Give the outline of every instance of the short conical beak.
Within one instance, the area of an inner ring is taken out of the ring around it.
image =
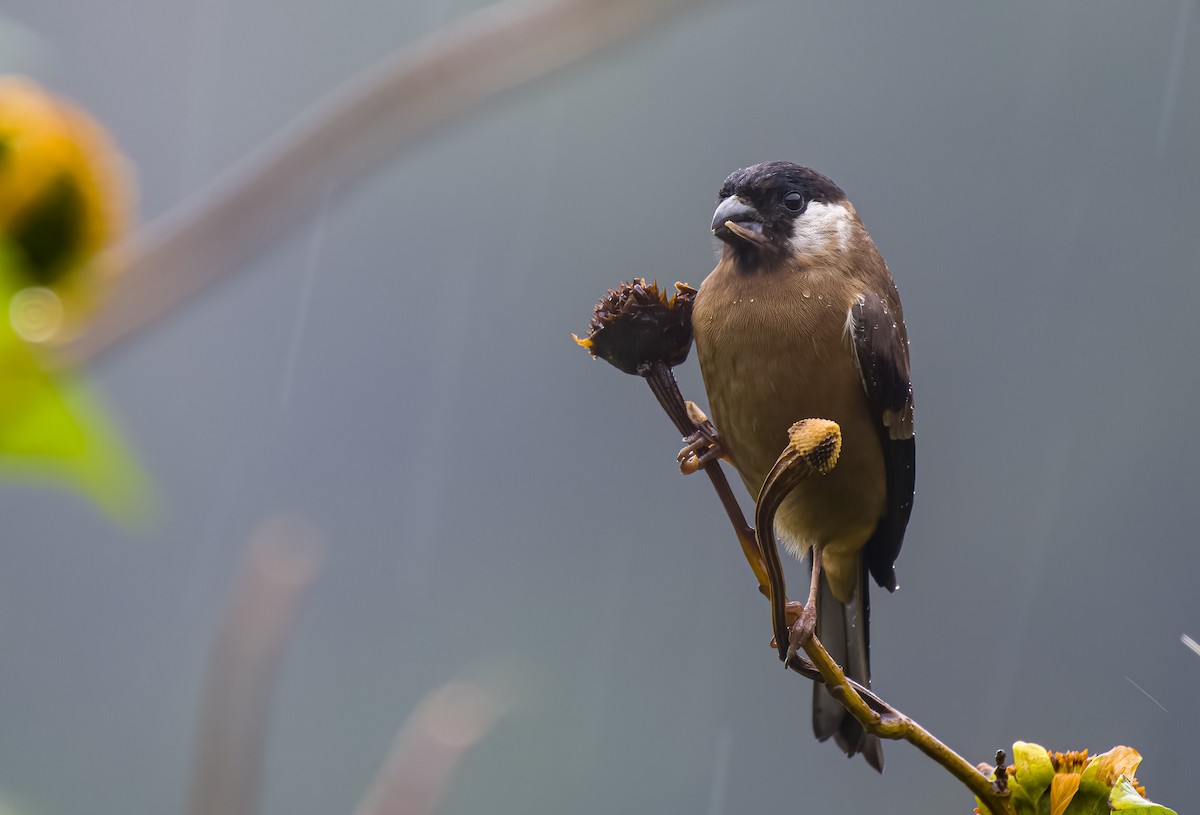
[[[765,242],[762,236],[763,222],[761,214],[751,205],[739,196],[731,195],[722,201],[715,211],[711,227],[714,234],[720,239],[728,243],[739,241],[758,243]]]

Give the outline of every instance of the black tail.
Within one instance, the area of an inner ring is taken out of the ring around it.
[[[843,604],[835,598],[824,574],[822,574],[817,602],[817,637],[850,678],[865,686],[870,687],[869,640],[869,601],[866,571],[864,567],[856,595],[850,604]],[[813,726],[816,737],[823,742],[831,737],[850,758],[861,752],[867,762],[880,773],[884,763],[881,741],[876,735],[866,733],[859,722],[833,697],[824,684],[816,683],[814,687],[813,706]]]

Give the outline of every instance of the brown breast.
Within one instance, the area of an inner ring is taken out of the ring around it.
[[[831,556],[855,556],[873,532],[885,509],[886,479],[876,423],[870,416],[846,326],[848,311],[858,292],[852,278],[836,269],[789,268],[766,274],[740,274],[730,262],[722,262],[702,284],[694,308],[696,347],[713,418],[726,449],[752,495],[756,496],[764,478],[784,447],[788,427],[798,419],[814,417],[838,421],[843,433],[843,451],[837,467],[827,476],[812,475],[787,499],[778,516],[779,531],[796,552],[820,542]]]

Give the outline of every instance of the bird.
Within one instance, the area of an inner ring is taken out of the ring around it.
[[[789,426],[810,416],[836,421],[842,430],[842,451],[836,467],[827,475],[810,476],[785,498],[775,518],[776,531],[785,548],[798,557],[807,555],[814,588],[806,608],[818,638],[851,679],[870,685],[868,575],[888,592],[897,589],[895,565],[911,513],[915,483],[915,447],[908,339],[899,294],[886,264],[845,192],[820,172],[791,162],[772,160],[732,172],[721,187],[711,229],[720,246],[717,264],[698,289],[693,308],[694,345],[717,436],[712,449],[731,462],[753,496],[787,443]],[[820,741],[832,738],[849,757],[860,754],[881,773],[884,757],[878,736],[866,732],[821,683],[814,685],[813,730]]]

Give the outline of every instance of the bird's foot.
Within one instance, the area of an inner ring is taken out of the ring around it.
[[[785,604],[785,617],[786,621],[789,626],[793,625],[798,619],[803,611],[804,605],[797,601],[787,601]],[[778,641],[776,637],[772,637],[770,645],[771,649],[778,649]]]
[[[816,618],[815,603],[805,605],[789,629],[789,644],[785,664],[802,649],[812,638],[815,631]]]
[[[700,470],[708,463],[725,457],[725,453],[714,425],[694,402],[686,401],[687,414],[696,426],[695,432],[683,438],[685,445],[679,452],[677,456],[681,472],[687,476]]]
[[[823,547],[815,544],[811,552],[812,562],[810,590],[808,598],[789,628],[789,646],[784,660],[785,666],[791,657],[804,648],[814,636],[817,618],[817,603],[823,559]]]

